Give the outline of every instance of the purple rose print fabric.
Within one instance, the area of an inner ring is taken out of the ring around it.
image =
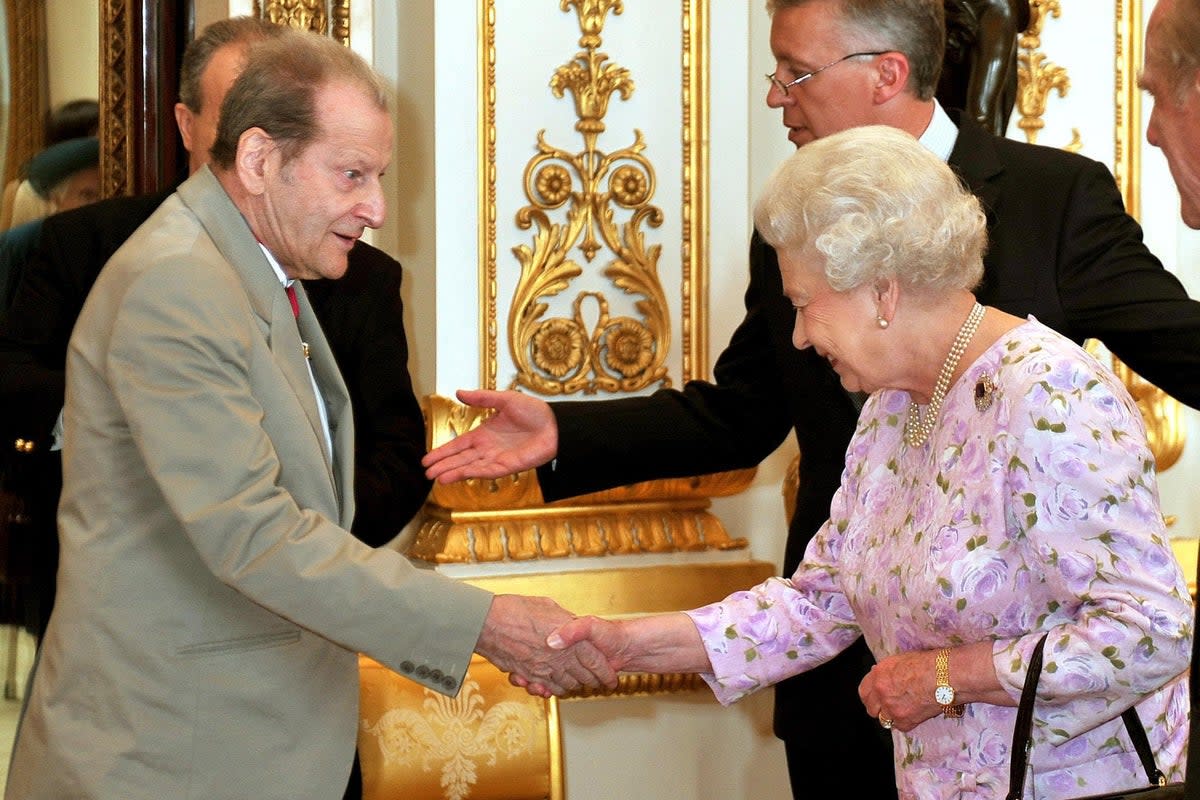
[[[879,391],[865,404],[829,520],[810,544],[804,561],[791,579],[776,578],[691,613],[715,669],[705,679],[723,704],[826,661],[862,634],[878,660],[891,654],[991,640],[996,674],[1014,700],[1020,695],[1027,660],[1042,632],[1049,632],[1037,706],[1027,797],[1066,798],[1145,785],[1144,774],[1118,715],[1135,703],[1161,768],[1171,780],[1181,779],[1188,731],[1187,670],[1194,614],[1184,578],[1170,548],[1158,503],[1155,473],[1140,413],[1116,377],[1079,347],[1031,318],[995,342],[951,388],[929,442],[913,449],[902,440],[909,399],[903,391]],[[960,720],[936,716],[907,733],[893,730],[898,784],[902,798],[1004,798],[1015,708],[974,703]],[[977,402],[976,386],[986,374],[995,385]]]

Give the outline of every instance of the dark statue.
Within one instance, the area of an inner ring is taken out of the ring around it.
[[[1019,35],[1028,27],[1031,17],[1029,0],[945,0],[947,43],[944,67],[936,95],[943,106],[961,109],[990,131],[1001,136],[1005,135],[1017,92],[1017,52]]]

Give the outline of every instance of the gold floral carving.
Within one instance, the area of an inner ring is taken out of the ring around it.
[[[255,0],[253,7],[254,14],[275,24],[293,27],[322,34],[328,34],[345,46],[349,44],[350,0],[264,0]]]
[[[1017,106],[1020,116],[1017,124],[1025,133],[1028,142],[1036,143],[1039,133],[1045,124],[1043,119],[1050,93],[1055,90],[1060,97],[1065,97],[1070,87],[1070,80],[1065,68],[1047,61],[1044,53],[1040,52],[1041,35],[1048,15],[1057,18],[1062,14],[1059,0],[1030,0],[1031,22],[1020,38],[1018,58],[1018,83]],[[1080,151],[1082,145],[1078,129],[1073,129],[1073,140],[1064,149],[1074,152]]]
[[[541,327],[548,306],[543,300],[563,291],[583,271],[565,257],[574,245],[566,235],[538,234],[528,251],[543,262],[527,270],[523,279],[543,284],[525,295],[534,297],[539,308],[522,309],[516,301],[509,315],[509,348],[520,362],[515,385],[536,384],[554,394],[565,394],[561,385],[580,377],[585,391],[599,391],[598,382],[587,380],[593,365],[600,365],[607,385],[650,385],[656,363],[663,363],[670,329],[654,330],[643,305],[661,302],[646,298],[636,308],[643,318],[612,320],[607,299],[602,305],[597,294],[579,298],[570,315],[549,326]],[[708,248],[708,0],[682,0],[682,209],[681,354],[683,380],[707,377],[707,339]],[[480,385],[493,389],[498,385],[497,215],[496,120],[496,0],[479,0],[478,28],[479,134],[479,221]],[[601,130],[614,82],[628,80],[628,72],[604,63],[607,57],[597,53],[607,14],[624,12],[624,4],[615,0],[559,0],[562,12],[575,7],[581,31],[579,43],[586,50],[556,73],[555,80],[562,81],[558,96],[570,90],[565,81],[576,75],[590,76],[573,95],[580,127]],[[629,212],[633,197],[652,196],[653,171],[631,163],[617,166],[609,189],[616,202],[606,207],[602,199],[588,207],[589,198],[549,199],[549,209],[532,204],[525,227],[551,225],[548,212],[563,207],[610,213],[614,206]],[[526,197],[557,198],[576,180],[595,172],[591,167],[582,173],[567,163],[548,164],[535,176],[526,175]],[[594,224],[586,226],[590,262],[606,243],[596,239]],[[648,251],[632,263],[616,264],[617,273],[639,268],[650,257]],[[583,303],[595,304],[594,318],[580,320]],[[610,341],[605,327],[614,323],[621,329]],[[537,248],[560,250],[562,255],[545,256]],[[616,229],[615,214],[602,223]],[[555,273],[554,277],[536,276],[537,269]],[[621,231],[630,233],[634,212]],[[637,294],[636,284],[622,290]],[[612,348],[597,358],[596,349]],[[645,352],[634,355],[630,349],[637,346]],[[544,214],[536,222],[533,209]],[[648,216],[637,223],[652,224]],[[615,284],[623,278],[609,274]],[[661,288],[651,294],[662,298]],[[589,82],[594,69],[597,82]]]
[[[655,169],[643,153],[646,146],[642,133],[636,130],[633,143],[610,153],[599,148],[610,100],[616,95],[628,100],[635,88],[628,70],[610,62],[606,54],[598,51],[606,14],[623,10],[622,3],[611,0],[561,0],[562,11],[573,5],[579,16],[582,52],[556,70],[549,84],[554,97],[572,96],[584,149],[575,153],[547,142],[544,129],[537,134],[537,151],[524,170],[524,193],[530,204],[518,211],[515,221],[521,229],[535,229],[533,243],[512,248],[522,268],[509,313],[509,344],[517,370],[511,388],[523,387],[544,395],[637,391],[653,384],[670,386],[666,366],[671,326],[665,295],[656,269],[662,246],[646,244],[643,226],[659,227],[663,212],[651,203],[655,191]],[[608,297],[603,292],[581,291],[571,304],[571,316],[545,317],[550,308],[547,299],[566,291],[584,269],[570,254],[577,248],[589,264],[603,252],[613,254],[602,274],[617,288],[643,299],[633,303],[639,316],[613,315]],[[566,217],[559,223],[551,217],[560,210]]]
[[[591,556],[738,550],[748,547],[746,538],[731,538],[721,522],[710,512],[711,498],[739,493],[749,485],[754,473],[753,469],[697,477],[647,482],[551,504],[544,503],[533,470],[494,480],[468,480],[434,487],[408,552],[412,557],[436,563],[480,563]],[[482,422],[485,414],[442,397],[432,396],[426,399],[426,424],[432,447]]]

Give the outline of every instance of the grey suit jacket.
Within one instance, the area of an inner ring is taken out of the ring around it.
[[[414,567],[395,551],[369,549],[351,536],[353,427],[347,393],[310,305],[301,292],[299,330],[279,281],[235,206],[207,168],[183,184],[107,263],[83,309],[68,348],[59,591],[15,747],[6,798],[336,798],[344,789],[354,750],[358,688],[355,652],[363,651],[439,691],[456,693],[489,607],[491,594]],[[334,449],[329,458],[300,339],[310,344],[313,369],[328,408]]]

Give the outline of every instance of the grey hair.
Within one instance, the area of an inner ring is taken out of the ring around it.
[[[946,49],[945,12],[942,0],[831,0],[840,12],[840,26],[848,40],[843,43],[852,51],[896,51],[905,55],[910,65],[910,90],[921,100],[933,99],[938,85]],[[815,0],[766,0],[767,11],[772,16],[782,9],[806,5]]]
[[[1178,103],[1186,99],[1186,93],[1197,86],[1197,74],[1200,70],[1200,0],[1176,0],[1168,13],[1161,15],[1154,39],[1153,52],[1146,54],[1164,67],[1163,74]]]
[[[812,250],[824,256],[824,275],[833,290],[844,291],[879,280],[895,279],[900,285],[929,295],[976,287],[983,274],[982,257],[986,241],[986,219],[978,200],[964,187],[953,171],[909,134],[887,125],[857,127],[819,139],[800,148],[776,169],[754,206],[754,223],[764,240],[779,252],[795,255]]]
[[[241,134],[252,128],[260,128],[279,144],[285,164],[322,135],[315,98],[320,90],[332,83],[341,82],[360,88],[381,112],[388,110],[388,91],[381,78],[361,56],[330,38],[315,33],[289,28],[278,36],[253,46],[246,65],[230,89],[222,104],[216,137],[211,153],[213,163],[222,168],[230,168],[234,163]]]

